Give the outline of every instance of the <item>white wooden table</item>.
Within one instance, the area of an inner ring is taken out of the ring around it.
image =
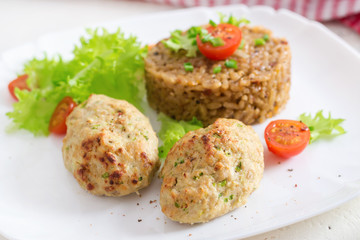
[[[44,34],[51,32],[65,30],[70,28],[79,27],[145,13],[157,12],[175,9],[175,7],[131,1],[117,1],[93,0],[89,1],[71,0],[73,1],[45,0],[41,1],[29,0],[17,1],[19,0],[0,0],[0,52],[5,50],[35,39]],[[273,239],[286,240],[290,239],[297,240],[315,239],[346,240],[360,240],[360,196],[347,203],[331,211],[304,221],[270,232],[249,238],[247,240],[256,240]],[[339,35],[355,48],[360,51],[360,36],[350,29],[337,22],[325,23],[326,26]],[[0,240],[6,240],[1,235]]]

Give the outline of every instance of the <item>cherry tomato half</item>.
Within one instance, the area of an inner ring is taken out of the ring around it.
[[[302,152],[308,144],[310,139],[310,131],[307,125],[299,121],[289,120],[277,120],[269,123],[265,130],[264,136],[269,150],[280,157],[287,158],[294,156]]]
[[[56,134],[65,134],[67,130],[66,123],[66,119],[76,106],[76,104],[73,100],[72,98],[67,96],[62,99],[55,109],[50,121],[49,126],[49,131]]]
[[[9,83],[8,88],[10,93],[15,100],[18,100],[15,94],[15,88],[19,88],[21,90],[26,89],[30,91],[30,89],[27,84],[26,81],[28,77],[28,75],[26,74],[18,76],[15,80],[14,80]]]
[[[209,42],[202,42],[199,36],[197,36],[197,44],[200,52],[206,57],[213,60],[223,60],[232,55],[236,50],[241,43],[242,35],[240,28],[230,24],[223,23],[216,26],[208,26],[206,29],[212,36],[216,38],[218,37],[222,39],[225,45],[219,46],[214,46]]]

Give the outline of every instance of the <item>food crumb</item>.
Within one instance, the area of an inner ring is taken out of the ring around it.
[[[158,206],[156,205],[153,207],[156,208]]]
[[[319,180],[320,180],[320,177],[316,178]]]
[[[295,187],[298,187],[297,183],[296,185],[295,183]]]
[[[292,172],[294,170],[292,169],[287,169],[287,171]]]
[[[110,212],[111,215],[113,215],[113,212]]]
[[[233,215],[230,216],[233,217]]]
[[[124,213],[122,216],[126,216]]]
[[[340,173],[338,176],[339,177],[341,177]]]
[[[292,175],[289,175],[289,178],[292,178]]]
[[[142,219],[138,219],[138,222],[142,222]]]
[[[278,162],[279,166],[281,163],[282,162]]]
[[[137,203],[137,206],[139,206],[139,203]]]
[[[158,218],[157,216],[156,220],[160,220],[159,216]]]
[[[331,226],[328,226],[328,229],[331,230]]]
[[[189,236],[192,236],[192,234],[189,234]]]
[[[150,200],[149,204],[150,203],[151,204],[157,202],[157,200]]]

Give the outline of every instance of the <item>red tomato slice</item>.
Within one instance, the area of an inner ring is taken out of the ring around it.
[[[50,121],[49,126],[49,131],[56,134],[65,134],[67,130],[66,123],[66,119],[76,106],[76,104],[73,100],[72,98],[67,96],[62,99],[55,109]]]
[[[215,60],[223,60],[232,55],[236,50],[241,43],[242,35],[240,28],[230,24],[223,23],[216,26],[209,26],[205,29],[214,37],[218,37],[222,39],[225,45],[219,46],[214,46],[209,42],[202,42],[199,36],[197,36],[197,44],[200,51],[204,56],[210,59]]]
[[[15,88],[19,88],[21,90],[26,89],[30,91],[30,89],[27,84],[26,81],[28,77],[28,75],[26,74],[18,76],[15,80],[14,80],[9,83],[8,88],[10,93],[15,100],[18,100],[15,94]]]
[[[269,123],[265,130],[264,136],[269,150],[280,157],[287,158],[294,156],[302,152],[308,144],[310,139],[310,131],[307,125],[299,121],[289,120],[277,120]]]

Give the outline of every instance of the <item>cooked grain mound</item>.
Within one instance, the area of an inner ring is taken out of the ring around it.
[[[171,219],[177,221],[184,223],[195,223],[206,222],[214,218],[222,215],[246,203],[247,199],[252,192],[258,187],[263,174],[264,165],[263,148],[259,138],[251,126],[247,126],[239,121],[232,119],[217,119],[215,123],[205,128],[199,129],[188,133],[176,143],[167,156],[161,174],[163,181],[160,194],[160,202],[163,213]]]
[[[74,109],[74,110],[68,117],[66,122],[67,128],[67,133],[63,141],[63,146],[62,150],[65,167],[72,173],[82,188],[95,195],[118,196],[129,194],[149,185],[160,164],[158,157],[158,140],[155,133],[152,128],[148,119],[138,110],[132,105],[126,101],[114,99],[103,95],[98,95],[92,94],[89,99]]]
[[[239,119],[246,124],[251,124],[263,121],[278,113],[285,105],[289,97],[291,54],[287,40],[273,37],[270,31],[262,27],[255,27],[243,26],[242,29],[244,44],[243,50],[238,50],[229,58],[237,61],[238,69],[225,68],[225,61],[212,61],[199,54],[194,58],[185,57],[185,51],[174,53],[168,49],[160,42],[149,51],[145,66],[148,101],[153,108],[166,114],[178,120],[190,120],[194,115],[206,125],[210,124],[220,117]],[[254,39],[261,38],[267,33],[270,37],[264,46],[255,46]],[[189,61],[194,67],[194,72],[186,72],[183,65]],[[220,73],[214,74],[213,69],[218,66],[223,67]]]

